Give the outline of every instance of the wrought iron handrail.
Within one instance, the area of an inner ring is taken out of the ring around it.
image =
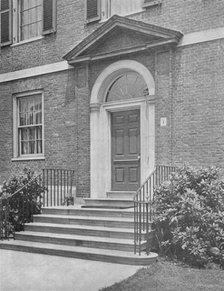
[[[11,235],[14,239],[15,237],[15,228],[14,226],[10,224],[10,203],[13,198],[18,194],[18,195],[22,193],[21,191],[28,187],[33,181],[37,180],[41,181],[41,178],[42,174],[40,174],[32,178],[25,184],[14,192],[12,195],[5,197],[6,196],[0,197],[0,239],[9,239]],[[29,202],[29,199],[21,199],[21,204],[20,202],[21,210],[20,208],[22,220],[21,221],[22,226],[24,229],[24,225],[28,218],[31,222],[33,219],[33,204],[32,198]]]
[[[74,182],[74,176],[75,172],[74,170],[62,169],[43,169],[43,184],[47,190],[46,191],[42,201],[43,207],[47,207],[58,206],[69,204],[73,204],[74,202],[73,192],[75,191]]]
[[[154,189],[155,187],[160,185],[163,182],[169,179],[170,174],[175,171],[175,167],[169,166],[158,165],[149,176],[146,180],[139,188],[136,192],[136,194],[134,197],[134,253],[138,252],[141,256],[141,245],[142,241],[147,241],[146,249],[146,253],[149,254],[149,232],[150,222],[152,221],[153,215],[152,205]]]

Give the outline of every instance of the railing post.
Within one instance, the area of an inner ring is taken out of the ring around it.
[[[3,227],[3,200],[4,199],[0,198],[0,239],[3,239],[4,234]]]
[[[149,203],[146,203],[146,240],[147,238],[146,247],[146,254],[149,255],[149,241],[148,243],[149,237],[149,208],[148,210],[149,206]]]
[[[148,255],[149,253],[149,220],[152,221],[154,213],[152,206],[152,204],[154,197],[154,189],[166,180],[168,179],[171,172],[175,171],[175,167],[167,166],[156,166],[154,170],[147,179],[140,187],[136,192],[134,199],[134,253],[138,252],[137,251],[137,244],[139,249],[139,255],[141,255],[141,248],[142,234],[146,235],[147,242],[146,247],[146,251]]]

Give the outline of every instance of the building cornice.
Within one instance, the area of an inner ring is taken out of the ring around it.
[[[75,69],[67,63],[67,61],[62,61],[60,62],[54,63],[46,65],[33,67],[31,68],[6,73],[0,74],[0,83],[18,80],[20,79],[34,77],[57,72],[65,71],[71,69]]]
[[[46,65],[34,67],[17,71],[0,74],[0,83],[6,82],[13,81],[26,78],[39,76],[42,75],[54,73],[71,69],[74,69],[74,67],[69,65],[66,61],[63,61],[59,62]],[[180,49],[185,47],[188,46],[194,45],[206,42],[215,41],[220,39],[224,39],[224,27],[220,27],[218,28],[186,34],[185,34],[177,46]]]
[[[119,29],[126,31],[130,31],[134,33],[139,33],[137,34],[144,36],[147,40],[147,36],[152,38],[151,42],[152,44],[157,41],[164,42],[169,42],[171,39],[176,45],[184,35],[181,32],[168,29],[162,27],[149,24],[142,21],[139,21],[116,15],[114,15],[108,20],[89,35],[85,38],[69,52],[63,57],[66,60],[70,63],[72,63],[78,58],[82,56],[89,57],[88,50],[93,47],[98,45],[106,38],[110,35],[110,33]],[[119,53],[119,49],[115,49],[112,53]],[[131,49],[130,47],[127,49]]]

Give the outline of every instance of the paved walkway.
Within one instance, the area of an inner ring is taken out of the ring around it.
[[[3,291],[94,291],[104,287],[109,286],[126,278],[134,274],[140,267],[98,262],[52,256],[4,250],[0,250],[0,290]]]

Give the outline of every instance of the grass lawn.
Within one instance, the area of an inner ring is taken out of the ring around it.
[[[116,283],[110,287],[105,288],[100,291],[145,291],[143,290],[151,291],[155,290],[160,291],[183,291],[192,290],[196,291],[201,290],[224,291],[224,270],[219,270],[197,269],[184,266],[163,260],[160,259],[159,262],[153,264],[149,267],[140,269],[138,272],[129,278],[119,283]]]

